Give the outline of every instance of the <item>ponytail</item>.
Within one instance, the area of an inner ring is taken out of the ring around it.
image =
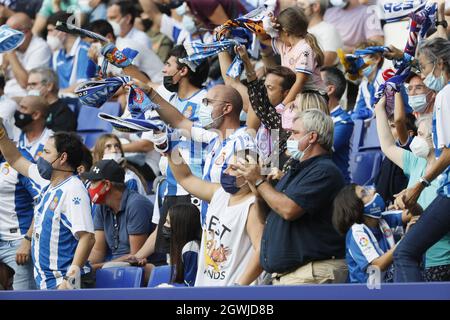
[[[321,67],[323,65],[324,61],[324,54],[322,50],[318,44],[316,37],[312,34],[307,32],[304,37],[305,40],[312,49],[315,54],[315,58],[319,67]]]

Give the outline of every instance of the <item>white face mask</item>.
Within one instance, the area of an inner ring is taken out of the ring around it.
[[[194,19],[190,16],[185,14],[182,18],[182,22],[183,26],[188,33],[192,34],[196,32],[197,30]]]
[[[430,151],[430,148],[428,143],[424,138],[417,136],[415,137],[414,137],[410,145],[410,149],[415,156],[426,159]]]
[[[63,43],[58,37],[49,35],[47,37],[47,43],[52,51],[53,52],[57,51],[58,50],[63,48]]]
[[[420,95],[409,96],[408,98],[408,102],[411,107],[413,110],[414,111],[420,113],[424,112],[427,107],[427,94],[418,94]]]
[[[348,1],[346,0],[330,0],[331,5],[335,7],[342,8],[343,8],[347,5]]]
[[[120,36],[121,30],[120,24],[116,22],[111,20],[107,20],[108,23],[112,26],[113,30],[115,36],[118,37]]]
[[[36,89],[31,89],[33,90],[28,90],[27,93],[28,96],[41,96],[41,91]]]
[[[104,160],[114,160],[116,163],[121,164],[125,160],[120,153],[107,153],[109,154],[104,154],[103,159]]]

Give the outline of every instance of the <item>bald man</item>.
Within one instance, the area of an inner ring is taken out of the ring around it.
[[[51,51],[46,41],[39,37],[33,35],[31,31],[32,25],[31,19],[24,13],[16,13],[7,20],[7,25],[12,28],[23,32],[25,36],[22,44],[15,50],[2,54],[0,59],[2,68],[7,78],[4,92],[7,97],[24,97],[27,93],[26,89],[28,82],[28,72],[32,69],[45,66],[50,66],[51,58]]]
[[[19,106],[14,115],[15,126],[20,129],[20,133],[15,135],[15,140],[18,141],[18,147],[27,151],[31,157],[35,160],[39,157],[43,149],[43,147],[48,138],[53,134],[53,131],[45,127],[48,110],[48,104],[45,99],[39,96],[26,96],[19,101]]]
[[[256,145],[252,136],[245,127],[240,126],[239,116],[243,106],[243,99],[237,90],[230,86],[224,85],[216,85],[207,92],[199,111],[199,121],[195,124],[164,99],[152,88],[142,86],[154,103],[161,105],[158,112],[162,120],[174,128],[180,129],[179,133],[195,142],[194,146],[190,146],[190,154],[198,155],[202,158],[194,161],[202,160],[203,168],[202,180],[220,184],[222,172],[227,168],[233,154],[237,151],[251,149],[256,150]],[[151,222],[158,223],[158,228],[152,233],[135,257],[146,258],[155,252],[160,252],[164,242],[161,231],[165,221],[164,210],[161,210],[159,220],[155,219],[155,213]],[[204,222],[207,210],[207,203],[202,201],[201,206],[202,222]]]

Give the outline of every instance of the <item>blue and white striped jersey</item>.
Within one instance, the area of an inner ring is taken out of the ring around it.
[[[384,212],[379,222],[379,227],[372,229],[363,224],[354,224],[347,233],[346,238],[346,257],[349,273],[349,282],[354,283],[366,283],[369,276],[366,270],[372,262],[394,247],[395,244],[394,235],[403,225],[400,211],[392,212]]]
[[[437,95],[435,99],[435,106],[433,116],[433,123],[432,134],[436,158],[440,158],[443,148],[450,148],[450,128],[449,124],[450,118],[450,81]],[[445,197],[450,197],[450,165],[438,176],[437,180],[439,187],[437,191],[438,194]]]
[[[32,256],[34,264],[34,273],[37,286],[41,289],[54,289],[62,283],[64,277],[72,263],[79,240],[77,233],[81,231],[85,232],[94,233],[90,199],[87,190],[78,176],[73,175],[55,186],[48,185],[41,190],[39,201],[35,207],[32,243]],[[29,169],[29,177],[40,185],[44,185],[46,180],[42,179],[38,172],[37,165],[33,164]],[[89,268],[85,266],[81,272],[88,272]]]
[[[188,141],[185,137],[181,137],[177,145],[184,160],[189,166],[193,174],[199,177],[202,177],[204,160],[204,148],[207,144],[197,143],[193,139]],[[181,99],[174,93],[168,98],[168,102],[170,103],[187,118],[194,122],[198,122],[198,113],[202,103],[202,99],[206,96],[207,91],[203,89],[186,99]],[[164,196],[173,196],[186,195],[189,193],[177,183],[169,166],[166,157],[161,157],[160,162],[160,168],[161,172],[166,172],[167,186]]]
[[[39,196],[39,187],[34,182],[20,174],[7,163],[4,158],[0,156],[0,240],[6,241],[21,240],[29,228],[33,217],[34,207],[34,200]],[[53,133],[50,129],[45,129],[39,138],[30,143],[23,132],[16,139],[19,150],[26,159],[33,162],[39,157],[43,149],[45,143]]]

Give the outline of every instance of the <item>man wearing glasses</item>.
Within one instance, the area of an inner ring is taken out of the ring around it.
[[[142,246],[153,229],[151,221],[153,209],[153,205],[150,200],[136,192],[128,189],[124,182],[125,172],[123,168],[113,160],[100,160],[93,166],[89,172],[82,174],[82,178],[92,181],[88,190],[92,203],[97,204],[94,215],[95,244],[89,258],[89,260],[94,270],[101,268],[108,260],[118,262],[127,260],[129,254],[135,254]],[[111,252],[111,258],[107,257],[107,252]]]
[[[16,13],[7,20],[7,25],[12,28],[24,33],[24,42],[15,50],[1,55],[1,63],[3,71],[7,76],[7,80],[5,88],[6,97],[25,96],[28,83],[29,70],[36,68],[50,65],[51,51],[45,40],[39,37],[33,35],[31,31],[32,23],[31,19],[25,13]]]

